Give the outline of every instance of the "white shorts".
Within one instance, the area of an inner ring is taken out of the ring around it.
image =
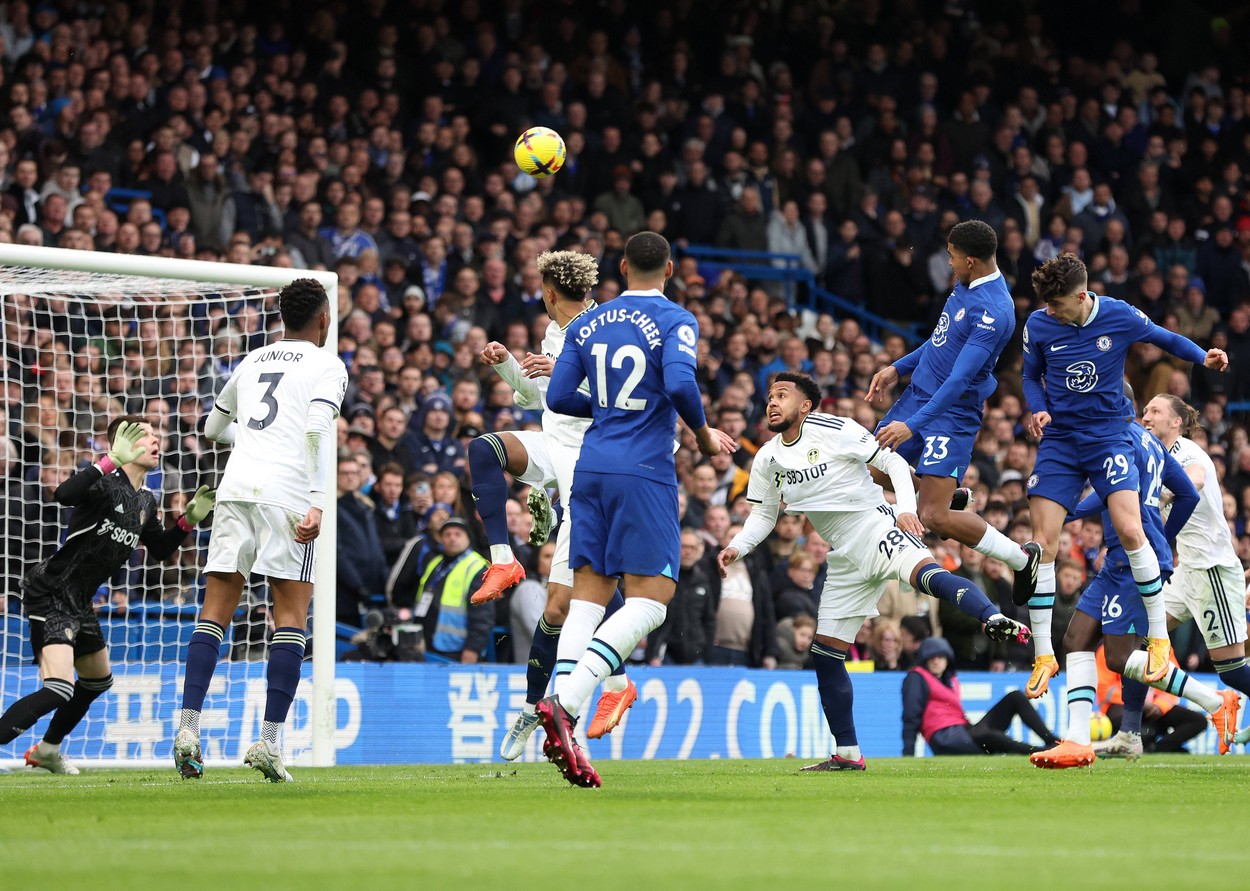
[[[889,580],[909,581],[913,570],[922,563],[935,562],[931,552],[919,540],[897,528],[892,517],[874,510],[861,512],[855,531],[826,557],[828,569],[819,605],[817,634],[852,642],[864,619],[879,615],[877,605]]]
[[[540,431],[507,431],[517,438],[527,451],[529,462],[525,472],[516,478],[532,486],[557,489],[564,513],[563,520],[558,528],[549,581],[569,587],[573,585],[573,573],[569,565],[570,540],[571,536],[570,499],[574,471],[580,451],[558,443]]]
[[[303,516],[284,507],[262,503],[232,501],[216,503],[205,571],[242,573],[245,577],[254,572],[271,578],[308,582],[313,582],[315,561],[315,541],[306,544],[295,541],[295,531]]]
[[[1247,639],[1247,632],[1244,577],[1240,565],[1229,564],[1205,569],[1179,567],[1163,588],[1165,606],[1168,615],[1183,622],[1190,618],[1194,619],[1208,649],[1243,644]]]

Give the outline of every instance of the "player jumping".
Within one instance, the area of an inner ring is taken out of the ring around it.
[[[141,542],[150,556],[163,561],[177,550],[193,527],[212,510],[215,494],[207,486],[199,488],[175,526],[167,529],[159,522],[156,497],[143,485],[147,472],[160,466],[160,440],[140,417],[128,416],[115,419],[108,427],[109,453],[94,464],[79,471],[59,486],[53,496],[59,504],[75,507],[63,545],[49,558],[31,569],[22,580],[23,606],[29,620],[32,649],[41,674],[42,687],[13,703],[0,718],[0,744],[11,742],[49,712],[55,711],[42,741],[25,752],[26,764],[56,773],[77,774],[79,770],[60,754],[61,742],[85,716],[92,703],[113,685],[107,646],[92,602],[97,589],[128,561]]]
[[[507,489],[504,470],[532,487],[529,501],[535,524],[534,540],[545,541],[549,534],[552,512],[545,488],[555,485],[565,512],[557,534],[544,612],[535,629],[527,665],[527,703],[501,743],[500,756],[513,761],[523,753],[526,741],[538,724],[535,706],[544,696],[555,665],[558,640],[569,609],[574,575],[568,560],[572,524],[569,500],[574,469],[590,419],[565,416],[545,407],[545,396],[554,364],[563,349],[568,326],[595,306],[587,294],[598,281],[598,263],[589,255],[569,251],[545,252],[536,259],[543,280],[543,301],[551,320],[544,337],[541,354],[529,354],[521,363],[501,344],[493,341],[483,350],[480,358],[515,389],[517,404],[523,408],[543,407],[542,432],[522,431],[486,434],[470,442],[469,459],[474,498],[490,541],[492,562],[481,587],[471,598],[473,604],[495,599],[526,576],[510,547],[505,508]],[[586,735],[596,739],[613,730],[638,697],[635,685],[627,679],[621,665],[604,682],[604,692]],[[614,594],[605,616],[609,616],[624,602],[619,592]]]
[[[699,326],[691,313],[665,299],[662,288],[674,269],[667,240],[654,232],[640,232],[628,240],[620,267],[629,288],[613,301],[586,313],[571,328],[548,387],[548,406],[554,411],[592,419],[575,470],[571,509],[578,522],[572,532],[569,561],[575,571],[573,597],[558,646],[554,695],[540,701],[536,710],[547,734],[544,753],[573,785],[598,786],[601,779],[573,736],[575,719],[591,691],[626,659],[641,638],[662,625],[681,562],[677,477],[672,444],[678,414],[695,434],[703,455],[737,448],[730,437],[708,426],[695,374]],[[625,580],[626,604],[599,625],[620,576]],[[588,380],[590,396],[580,389]]]
[[[910,383],[877,428],[876,439],[880,446],[894,450],[915,468],[918,478],[919,517],[921,524],[945,539],[952,539],[1009,565],[1016,574],[1016,588],[1022,590],[1035,581],[1042,549],[1032,541],[1021,547],[974,512],[963,511],[966,504],[951,504],[958,484],[970,464],[974,444],[981,427],[984,401],[998,388],[993,369],[1015,329],[1014,300],[995,261],[998,240],[992,226],[971,219],[953,226],[948,237],[947,252],[956,283],[932,335],[916,350],[875,374],[864,399],[879,402],[902,375],[911,375]]]
[[[1226,354],[1217,348],[1206,352],[1188,339],[1155,325],[1139,310],[1119,300],[1090,293],[1085,263],[1069,252],[1050,259],[1033,273],[1033,286],[1046,307],[1031,314],[1025,327],[1023,386],[1031,413],[1025,429],[1040,442],[1034,470],[1027,483],[1033,535],[1044,551],[1034,590],[1012,591],[1017,604],[1028,603],[1036,658],[1025,692],[1031,699],[1043,695],[1058,669],[1051,638],[1057,544],[1066,515],[1075,507],[1087,478],[1107,508],[1148,615],[1148,661],[1144,676],[1147,681],[1159,680],[1167,672],[1169,646],[1159,561],[1143,530],[1138,494],[1140,485],[1130,427],[1135,413],[1122,388],[1125,357],[1133,342],[1148,341],[1182,359],[1222,371],[1229,364]]]
[[[1102,513],[1106,552],[1103,567],[1083,593],[1065,634],[1068,721],[1065,739],[1057,745],[1029,757],[1034,766],[1046,768],[1086,767],[1094,761],[1095,750],[1090,744],[1090,722],[1097,687],[1096,648],[1102,638],[1108,668],[1124,676],[1125,717],[1129,724],[1117,734],[1127,743],[1126,757],[1135,757],[1142,752],[1139,710],[1135,727],[1128,715],[1129,701],[1136,692],[1144,703],[1147,654],[1141,648],[1148,620],[1125,553],[1100,498],[1093,493],[1077,504],[1074,519]],[[1134,445],[1134,460],[1142,483],[1139,500],[1144,529],[1151,547],[1159,557],[1161,575],[1165,580],[1172,574],[1171,544],[1200,501],[1197,492],[1179,463],[1171,457],[1158,439],[1135,422],[1129,427]],[[1150,686],[1191,700],[1208,711],[1219,732],[1221,754],[1227,751],[1235,731],[1239,700],[1235,691],[1216,692],[1175,667]],[[1164,485],[1174,494],[1171,513],[1165,526],[1159,508]]]
[[[174,744],[174,764],[183,778],[200,778],[204,771],[198,730],[200,715],[226,629],[238,605],[246,579],[253,571],[267,576],[273,593],[275,628],[269,647],[266,703],[261,738],[246,752],[245,761],[272,782],[291,781],[277,741],[299,683],[315,563],[314,543],[319,534],[334,451],[334,425],[347,385],[347,372],[340,358],[323,350],[330,326],[329,304],[324,288],[313,279],[297,279],[280,291],[279,308],[285,330],[283,340],[250,353],[233,372],[205,424],[205,435],[217,442],[234,443],[221,484],[206,570],[207,579],[204,603],[187,651],[180,725]]]
[[[820,598],[817,632],[811,649],[823,708],[836,745],[829,759],[802,769],[816,771],[865,770],[853,720],[853,689],[845,665],[847,653],[865,619],[878,614],[876,607],[888,579],[904,580],[923,592],[948,601],[983,622],[989,639],[1028,641],[1029,630],[1008,618],[972,582],[942,569],[924,544],[908,465],[900,456],[879,446],[870,433],[851,419],[814,412],[822,397],[817,383],[807,375],[785,372],[777,375],[767,395],[767,427],[777,435],[762,446],[753,459],[747,496],[754,506],[742,530],[717,557],[722,578],[730,564],[752,552],[774,529],[781,500],[788,514],[804,514],[831,548],[825,585]],[[869,465],[883,472],[894,482],[898,507],[891,509],[868,470]]]
[[[1220,679],[1233,689],[1250,695],[1250,667],[1246,666],[1243,588],[1243,574],[1224,518],[1216,470],[1208,454],[1188,436],[1197,429],[1196,411],[1177,396],[1161,395],[1148,402],[1143,415],[1143,425],[1159,438],[1199,492],[1198,505],[1176,535],[1178,569],[1162,590],[1170,630],[1192,616],[1196,621]],[[1117,736],[1095,750],[1103,757],[1125,755],[1141,749],[1140,737],[1127,737],[1123,726]],[[1124,724],[1140,726],[1142,700],[1130,701],[1128,688],[1125,692]],[[1250,741],[1250,729],[1237,734],[1234,741],[1241,744]],[[1174,501],[1169,526],[1178,508]],[[1224,752],[1225,741],[1221,739],[1220,746]]]

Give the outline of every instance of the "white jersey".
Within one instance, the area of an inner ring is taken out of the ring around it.
[[[1199,502],[1192,515],[1177,536],[1176,543],[1179,566],[1189,569],[1203,569],[1230,564],[1240,566],[1223,511],[1222,496],[1215,467],[1210,457],[1194,441],[1180,436],[1170,448],[1171,454],[1184,469],[1194,464],[1205,469],[1205,482],[1199,494]]]
[[[236,367],[213,408],[238,421],[234,444],[218,492],[218,500],[275,504],[304,515],[310,507],[309,475],[306,465],[306,424],[310,406],[316,401],[330,405],[337,417],[347,387],[347,371],[338,356],[319,348],[309,341],[283,340],[252,352]],[[322,447],[333,448],[333,439]]]
[[[893,517],[880,486],[873,481],[866,465],[881,451],[871,433],[852,419],[813,412],[803,421],[799,436],[793,443],[784,444],[781,436],[775,436],[763,445],[754,457],[747,492],[748,501],[773,506],[784,500],[788,514],[804,513],[828,543],[835,549],[848,540],[856,528],[858,515],[865,510],[878,511]]]
[[[567,447],[580,450],[585,433],[591,423],[591,419],[575,417],[554,412],[547,407],[546,393],[551,380],[549,376],[534,378],[525,377],[515,357],[509,356],[504,362],[494,367],[500,376],[510,384],[517,393],[516,404],[522,408],[529,409],[541,406],[543,410],[542,421],[543,433],[556,442]],[[562,351],[565,341],[566,330],[552,320],[547,327],[540,349],[543,355],[556,361]],[[579,387],[580,391],[589,395],[589,384],[584,380]]]

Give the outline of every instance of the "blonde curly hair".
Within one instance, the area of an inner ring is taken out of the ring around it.
[[[593,257],[587,254],[572,251],[547,251],[539,255],[536,261],[537,268],[544,280],[553,283],[563,295],[571,299],[584,299],[588,291],[598,283],[598,263]]]

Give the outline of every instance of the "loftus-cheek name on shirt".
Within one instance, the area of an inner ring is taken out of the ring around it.
[[[611,323],[628,323],[636,325],[646,338],[649,348],[654,349],[662,345],[662,334],[658,326],[647,314],[640,310],[614,309],[610,308],[581,326],[578,330],[576,339],[579,346],[584,345],[586,340],[598,329]]]

